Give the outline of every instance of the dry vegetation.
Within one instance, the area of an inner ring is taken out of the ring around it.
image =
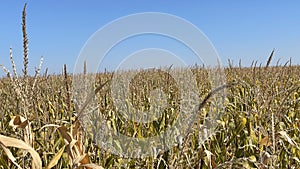
[[[215,134],[202,144],[199,140],[199,124],[203,124],[203,119],[199,118],[181,144],[167,151],[158,153],[155,157],[144,157],[140,159],[127,159],[110,153],[95,144],[97,136],[88,136],[82,129],[77,117],[81,114],[84,104],[78,105],[72,99],[72,75],[67,74],[65,65],[62,75],[40,75],[40,69],[36,70],[36,75],[32,77],[28,75],[28,65],[27,40],[25,18],[25,5],[23,15],[24,62],[23,75],[18,76],[11,52],[10,56],[12,63],[12,74],[5,67],[1,66],[8,76],[0,80],[0,139],[0,168],[103,168],[253,168],[300,168],[300,83],[300,66],[291,66],[289,61],[285,65],[270,67],[273,51],[265,67],[254,64],[249,68],[234,67],[230,65],[225,71],[228,83],[235,81],[235,85],[227,86],[227,93],[226,104],[218,123]],[[148,137],[166,129],[175,120],[178,107],[179,102],[176,93],[176,85],[171,81],[157,81],[151,86],[163,86],[164,91],[172,96],[168,101],[174,101],[172,109],[167,109],[160,119],[148,124],[141,124],[126,121],[117,113],[110,94],[110,89],[112,73],[102,73],[97,75],[97,88],[95,92],[100,112],[104,115],[113,129],[132,137]],[[132,98],[133,104],[139,107],[142,103],[147,109],[147,102],[139,96],[147,95],[151,87],[146,90],[148,79],[157,74],[163,79],[167,79],[165,74],[161,72],[145,72],[140,73],[140,79],[135,79],[132,91],[138,94]],[[193,67],[192,70],[199,86],[199,94],[202,99],[213,92],[206,78],[206,71],[202,67]],[[201,108],[201,113],[205,113],[214,100],[209,98]]]

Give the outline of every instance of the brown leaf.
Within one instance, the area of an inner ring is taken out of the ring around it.
[[[269,136],[268,135],[266,136],[262,139],[260,143],[262,147],[263,146],[267,146],[271,145],[271,143],[269,139]]]
[[[18,116],[12,116],[10,121],[9,124],[11,126],[14,128],[20,128],[24,129],[29,123],[28,124],[28,120],[21,116],[17,115]]]
[[[58,129],[64,139],[67,140],[68,143],[70,144],[71,143],[73,139],[71,135],[68,131],[66,127],[64,126],[60,126]]]
[[[85,154],[84,158],[81,159],[80,164],[89,164],[90,162],[88,154]]]

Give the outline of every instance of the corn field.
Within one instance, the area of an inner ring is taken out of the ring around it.
[[[274,50],[265,65],[259,65],[255,62],[249,67],[235,66],[230,63],[224,71],[226,78],[226,84],[218,89],[226,91],[226,96],[220,118],[217,121],[216,132],[204,142],[200,142],[201,133],[199,128],[204,122],[205,114],[209,113],[209,108],[215,102],[212,96],[216,92],[211,87],[207,78],[207,71],[204,67],[196,66],[189,67],[197,81],[199,98],[203,105],[199,110],[199,115],[191,126],[190,131],[180,143],[168,150],[159,152],[153,156],[138,158],[126,158],[107,151],[97,144],[98,135],[89,128],[83,128],[79,116],[87,109],[84,109],[85,103],[79,104],[72,99],[73,94],[72,87],[72,74],[67,72],[65,64],[61,75],[49,75],[45,72],[40,72],[41,63],[34,76],[28,75],[28,43],[26,31],[26,5],[23,12],[22,29],[23,33],[24,61],[23,73],[19,74],[14,62],[12,49],[10,50],[11,70],[1,65],[2,70],[8,75],[0,80],[0,168],[91,168],[166,168],[244,168],[248,169],[257,168],[300,168],[300,66],[295,66],[289,61],[284,64],[277,63],[276,66],[270,66]],[[112,129],[134,138],[144,138],[156,135],[171,126],[180,112],[180,99],[178,95],[178,86],[161,71],[140,71],[138,78],[133,80],[130,89],[135,94],[131,96],[132,105],[149,110],[149,94],[156,86],[161,86],[164,92],[170,94],[166,104],[170,105],[156,121],[149,123],[142,123],[127,121],[121,116],[113,102],[110,88],[114,72],[104,72],[97,74],[95,83],[96,89],[90,95],[96,99],[98,109]],[[81,76],[89,76],[86,72],[88,63],[84,63],[85,71]],[[135,72],[131,71],[124,71],[121,75],[126,76]],[[116,147],[119,143],[114,143]]]

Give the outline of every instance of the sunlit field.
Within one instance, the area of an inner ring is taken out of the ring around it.
[[[140,71],[138,77],[132,81],[131,96],[129,102],[139,108],[149,109],[150,92],[159,85],[169,97],[161,102],[169,105],[158,120],[148,123],[141,123],[129,121],[120,115],[112,99],[111,91],[113,72],[103,72],[96,75],[95,90],[88,94],[82,103],[73,99],[73,76],[71,72],[67,72],[66,65],[62,66],[63,70],[60,75],[53,75],[41,72],[39,67],[34,75],[28,75],[28,42],[26,33],[25,14],[25,9],[23,15],[23,27],[24,64],[22,68],[15,67],[13,55],[10,55],[12,65],[0,65],[6,75],[0,79],[0,168],[141,168],[247,168],[300,168],[300,66],[293,66],[291,62],[272,64],[278,66],[270,66],[274,52],[266,58],[267,62],[262,64],[254,62],[251,66],[246,68],[229,63],[224,72],[226,78],[224,84],[213,89],[207,76],[207,70],[201,66],[193,66],[189,67],[197,81],[197,89],[201,105],[187,135],[177,145],[166,151],[157,151],[156,155],[138,158],[125,158],[107,151],[97,144],[97,132],[92,132],[92,128],[83,128],[80,118],[83,113],[88,114],[92,112],[88,105],[91,99],[96,99],[98,109],[112,130],[134,138],[145,138],[156,135],[171,126],[180,112],[180,100],[178,86],[166,73],[156,70],[150,70]],[[201,127],[205,120],[206,114],[210,113],[210,107],[215,104],[214,96],[221,91],[225,91],[224,108],[219,110],[220,118],[215,121],[217,125],[214,134],[205,141],[201,142],[202,132]],[[86,72],[89,63],[83,63],[84,71],[81,76],[89,76]],[[123,71],[124,77],[133,72],[133,71]],[[118,142],[113,141],[112,145],[120,146]],[[18,74],[20,68],[24,73]]]

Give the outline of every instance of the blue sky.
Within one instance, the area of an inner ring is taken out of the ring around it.
[[[104,0],[99,1],[93,0],[78,0],[74,1],[68,0],[20,1],[14,0],[10,1],[6,0],[1,2],[0,9],[0,63],[10,68],[9,55],[9,48],[12,46],[15,60],[19,68],[22,64],[22,46],[21,15],[24,3],[27,2],[27,28],[29,43],[30,69],[34,71],[34,67],[38,65],[40,56],[44,56],[44,63],[43,68],[48,67],[50,72],[60,73],[62,68],[63,64],[67,63],[69,71],[72,71],[78,56],[82,48],[91,35],[105,25],[118,18],[131,14],[143,12],[160,12],[172,14],[185,19],[193,24],[201,30],[209,39],[214,46],[218,53],[223,65],[227,65],[227,60],[232,59],[236,65],[241,59],[244,66],[249,66],[254,59],[265,64],[271,51],[275,48],[274,64],[280,58],[282,63],[286,62],[291,56],[293,64],[300,64],[300,1],[294,0],[287,1],[271,0],[258,0],[220,1],[214,0],[200,1],[192,0],[182,1],[166,0],[162,1],[154,0],[149,1],[141,0],[126,0],[128,1]],[[110,67],[109,63],[102,66],[105,67]],[[111,62],[108,58],[107,63]]]

